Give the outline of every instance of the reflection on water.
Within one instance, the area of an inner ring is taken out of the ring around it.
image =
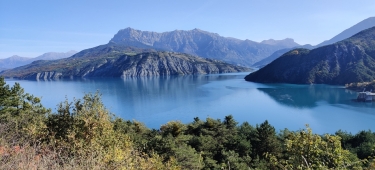
[[[358,95],[339,86],[317,85],[266,84],[261,84],[244,81],[243,77],[249,73],[236,73],[234,74],[225,74],[186,76],[123,78],[98,78],[51,81],[45,81],[7,80],[8,85],[18,81],[25,91],[42,98],[42,103],[47,107],[54,109],[59,102],[64,101],[66,97],[71,101],[73,97],[80,98],[86,93],[93,93],[98,90],[102,93],[103,101],[107,108],[116,115],[125,119],[134,119],[143,122],[150,128],[158,128],[170,120],[180,120],[185,123],[191,122],[195,116],[204,119],[208,117],[223,119],[226,115],[232,114],[239,123],[246,121],[254,125],[267,120],[278,129],[298,130],[308,124],[313,128],[314,132],[321,133],[327,132],[332,133],[340,129],[355,133],[360,130],[369,129],[375,130],[373,123],[375,120],[374,103],[363,103],[350,101]]]
[[[331,104],[337,104],[353,97],[353,94],[342,89],[336,86],[320,85],[288,85],[282,84],[284,85],[276,85],[272,88],[258,88],[258,89],[271,97],[276,101],[281,104],[288,106],[299,108],[309,108],[316,107],[318,101],[325,101]]]
[[[281,84],[277,84],[271,85],[269,83],[267,88],[258,88],[258,90],[263,92],[269,96],[274,100],[280,104],[291,107],[300,108],[312,108],[317,107],[319,102],[325,102],[331,105],[336,105],[341,108],[343,104],[361,108],[371,108],[375,109],[375,102],[369,102],[365,103],[356,101],[357,92],[345,89],[339,86],[321,85],[301,85]],[[374,112],[374,110],[367,110],[371,112]]]

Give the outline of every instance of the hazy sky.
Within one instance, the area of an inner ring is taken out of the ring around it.
[[[211,32],[217,33],[223,36],[237,38],[243,40],[247,39],[259,42],[266,39],[276,39],[293,38],[298,44],[310,44],[315,45],[336,35],[344,30],[365,19],[375,15],[375,0],[350,1],[338,0],[131,0],[33,0],[0,0],[0,59],[14,55],[18,55],[26,57],[35,57],[47,52],[65,52],[71,50],[77,51],[107,43],[119,30],[129,27],[145,31],[163,32],[177,30],[190,30],[196,28]]]

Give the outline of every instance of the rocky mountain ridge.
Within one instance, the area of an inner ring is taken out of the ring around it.
[[[189,30],[189,31],[178,30],[160,33],[147,31],[136,30],[132,28],[127,28],[119,31],[110,41],[110,43],[141,48],[150,48],[158,50],[178,52],[185,53],[202,57],[220,60],[237,65],[250,66],[254,63],[270,55],[276,51],[285,48],[290,48],[298,45],[293,39],[277,40],[267,40],[260,43],[249,40],[242,40],[220,36],[219,34],[209,32],[198,29]]]

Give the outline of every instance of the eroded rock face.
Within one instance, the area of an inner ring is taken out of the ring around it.
[[[99,56],[81,57],[74,57],[66,59],[54,61],[35,62],[29,65],[11,70],[8,70],[1,73],[2,76],[24,79],[44,80],[75,77],[131,77],[154,76],[185,75],[198,74],[228,73],[233,72],[243,72],[250,71],[250,69],[244,67],[232,65],[218,60],[206,59],[186,54],[173,52],[148,52],[130,55],[125,53],[120,53],[117,51],[113,53],[109,52]]]

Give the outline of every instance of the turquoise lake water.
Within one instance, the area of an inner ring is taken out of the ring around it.
[[[363,130],[375,130],[375,102],[367,103],[352,101],[357,97],[357,93],[346,89],[341,86],[319,85],[268,84],[263,84],[247,82],[242,78],[249,73],[233,73],[229,74],[221,74],[189,76],[154,77],[128,78],[124,79],[118,78],[96,78],[69,80],[47,81],[34,81],[6,79],[7,83],[11,85],[18,81],[26,92],[42,98],[42,103],[47,107],[55,110],[58,104],[66,99],[82,98],[85,93],[95,93],[98,89],[102,95],[103,102],[112,113],[121,118],[140,121],[150,128],[158,129],[161,125],[173,120],[179,120],[184,123],[192,122],[194,117],[204,119],[208,117],[223,120],[225,116],[231,114],[240,123],[246,121],[253,125],[260,124],[266,120],[278,130],[284,129],[295,130],[305,128],[305,124],[309,124],[315,134],[333,133],[339,129],[354,133]]]

